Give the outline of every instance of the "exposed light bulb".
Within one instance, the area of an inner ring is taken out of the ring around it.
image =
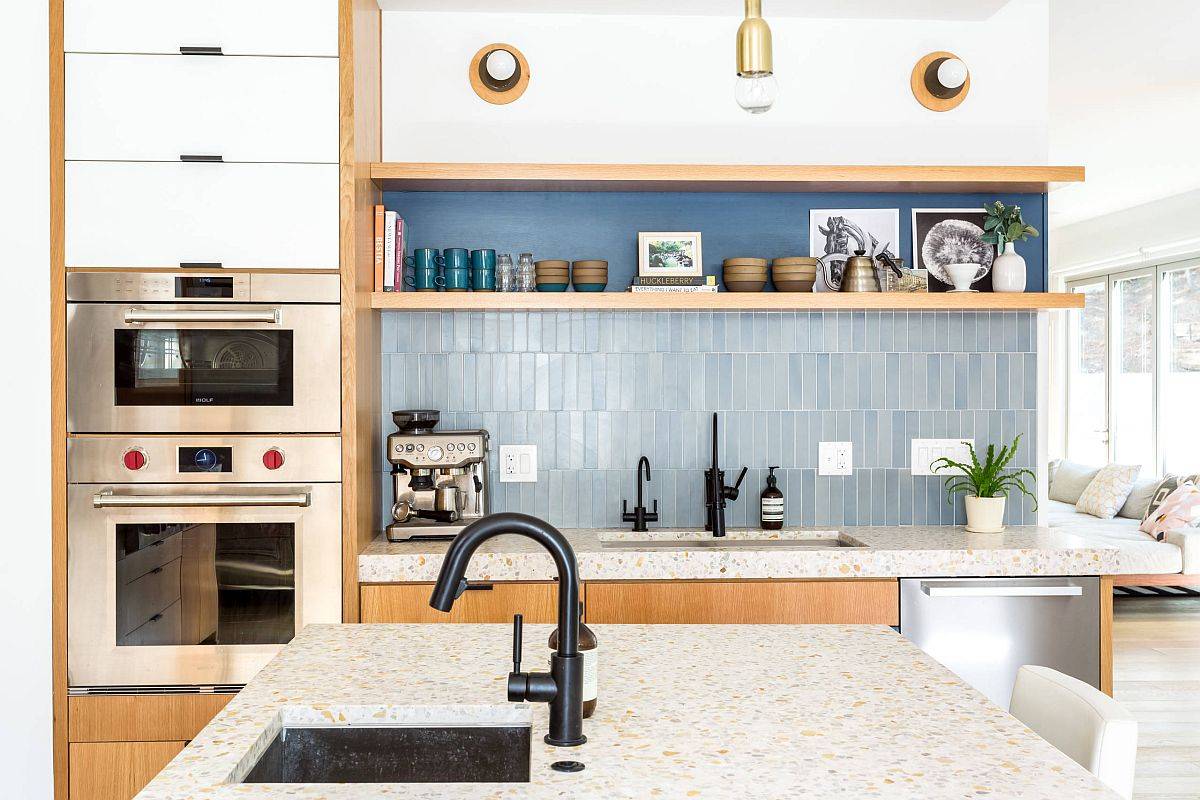
[[[761,114],[771,109],[777,98],[778,92],[778,85],[773,73],[738,74],[735,84],[735,99],[740,107],[751,114]]]
[[[501,83],[512,78],[517,69],[517,61],[513,54],[507,50],[497,49],[488,54],[485,61],[485,67],[488,74],[493,80]]]
[[[937,71],[937,79],[940,84],[947,89],[957,89],[964,85],[968,77],[968,69],[962,60],[948,58],[939,65]]]

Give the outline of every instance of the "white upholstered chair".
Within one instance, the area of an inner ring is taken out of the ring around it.
[[[1123,797],[1131,799],[1133,790],[1138,730],[1137,722],[1130,713],[1108,695],[1077,679],[1045,667],[1027,665],[1019,668],[1009,710],[1015,717],[1082,766]]]

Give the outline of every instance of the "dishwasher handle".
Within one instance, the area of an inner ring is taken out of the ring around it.
[[[921,591],[931,598],[946,597],[1065,597],[1083,596],[1084,591],[1083,586],[1069,585],[991,586],[984,584],[942,583],[922,581],[920,585]]]

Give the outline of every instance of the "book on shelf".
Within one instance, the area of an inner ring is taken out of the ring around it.
[[[712,285],[697,285],[693,286],[679,285],[658,285],[654,286],[640,285],[631,285],[629,291],[636,293],[717,293],[718,287],[714,284]]]
[[[404,219],[397,214],[395,229],[395,240],[396,258],[392,269],[393,279],[393,291],[403,291],[404,282],[403,278],[406,247],[406,231]]]
[[[385,211],[384,238],[383,284],[382,291],[389,292],[395,290],[395,280],[397,213],[393,211]]]
[[[374,207],[374,269],[373,282],[375,291],[382,291],[384,282],[383,278],[384,268],[384,247],[385,207],[377,203]]]
[[[632,286],[680,286],[684,287],[703,286],[716,286],[718,280],[714,274],[705,276],[634,276]]]

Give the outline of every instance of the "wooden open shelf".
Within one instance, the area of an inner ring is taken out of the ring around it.
[[[443,310],[706,310],[723,311],[738,310],[781,311],[785,310],[1014,311],[1083,308],[1083,295],[1062,293],[978,294],[934,293],[796,293],[770,292],[748,293],[644,293],[618,292],[568,293],[378,292],[371,294],[371,308],[383,310],[434,311]]]
[[[981,192],[1047,192],[1052,184],[1084,181],[1084,168],[1080,166],[891,166],[608,164],[433,163],[384,162],[371,164],[371,178],[384,191],[605,191],[864,192],[964,193]]]

